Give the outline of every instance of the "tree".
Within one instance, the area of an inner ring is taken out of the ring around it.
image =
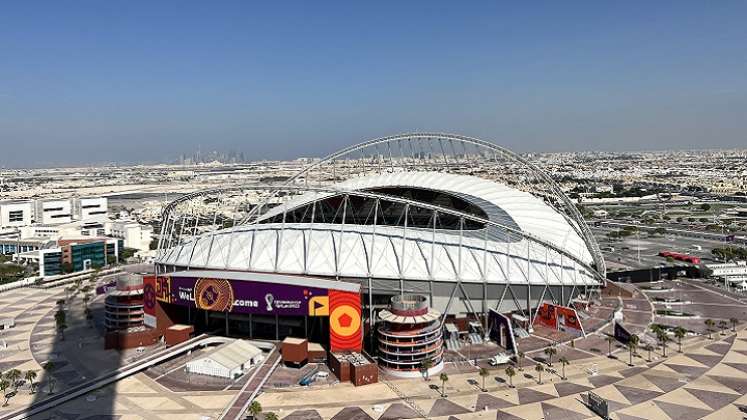
[[[700,205],[700,209],[707,212],[708,211],[711,209],[711,205],[707,203],[704,203]]]
[[[36,385],[35,380],[37,377],[37,372],[33,370],[27,370],[24,375],[24,379],[29,382],[30,389],[30,393],[33,394],[35,391]]]
[[[518,355],[517,353],[518,359],[518,367],[519,371],[523,371],[522,362],[523,358],[524,360],[525,355],[522,351],[518,351]]]
[[[562,367],[562,379],[565,380],[566,378],[565,371],[565,367],[570,364],[569,360],[564,356],[563,356],[559,358],[559,362],[561,363]]]
[[[678,352],[681,353],[682,351],[682,340],[686,335],[687,332],[683,327],[679,326],[675,328],[674,333],[675,337],[677,338],[678,346]]]
[[[535,366],[535,370],[538,374],[538,384],[542,384],[542,372],[544,371],[544,367],[542,364],[538,363]]]
[[[732,327],[732,332],[736,332],[736,326],[738,322],[739,321],[735,318],[730,318],[729,321],[731,323]]]
[[[633,367],[633,360],[632,360],[634,352],[636,351],[639,339],[636,335],[632,335],[629,340],[628,342],[629,358],[629,365]]]
[[[264,416],[264,420],[279,420],[278,416],[273,412],[269,412]]]
[[[423,370],[423,374],[425,381],[429,381],[429,371],[432,367],[433,363],[432,359],[428,358],[424,359],[421,363],[421,369]]]
[[[42,367],[46,373],[45,375],[47,378],[48,392],[50,395],[54,393],[55,381],[54,376],[51,374],[55,367],[54,362],[48,360]]]
[[[725,335],[725,330],[727,327],[727,322],[724,320],[720,320],[718,323],[718,325],[721,331],[720,332],[721,335]]]
[[[442,373],[439,375],[439,379],[442,383],[441,392],[441,397],[444,398],[446,397],[445,390],[445,384],[449,379],[448,375],[446,373]]]
[[[650,362],[651,362],[651,354],[654,349],[654,348],[650,343],[646,343],[644,349],[648,352],[648,356],[647,361]]]
[[[258,415],[262,412],[262,407],[261,405],[258,401],[254,400],[250,405],[248,410],[250,414],[253,419],[256,419]]]
[[[55,317],[56,327],[58,331],[61,335],[61,341],[64,341],[65,337],[64,336],[64,331],[67,327],[66,320],[66,315],[64,309],[60,309],[55,313]]]
[[[658,338],[661,344],[662,348],[662,353],[663,357],[666,357],[666,353],[667,343],[671,340],[666,332],[662,332],[658,335],[657,339]]]
[[[615,340],[616,339],[612,336],[607,336],[606,341],[607,339],[608,345],[608,357],[612,357],[611,352],[611,348],[612,344]]]
[[[4,401],[3,407],[7,406],[10,398],[10,396],[9,398],[10,393],[6,391],[9,389],[10,385],[9,381],[5,379],[0,379],[0,390],[3,394],[5,398],[5,403]]]
[[[70,287],[65,288],[66,295],[66,299],[69,299],[70,295],[74,290],[74,287],[72,286],[68,286]]]
[[[18,383],[18,381],[22,378],[23,374],[20,370],[16,369],[11,369],[11,370],[7,372],[5,376],[10,383],[11,386],[13,387],[14,391],[17,391]]]
[[[490,372],[485,368],[480,368],[479,373],[480,378],[481,376],[482,382],[482,392],[486,392],[487,390],[485,386],[485,381],[486,377],[490,375]]]
[[[554,354],[557,354],[557,350],[553,347],[552,346],[550,347],[545,348],[544,352],[548,357],[548,366],[552,366],[552,358]]]
[[[508,366],[505,370],[505,372],[507,376],[509,379],[509,385],[512,389],[513,388],[512,379],[516,374],[516,371],[510,366]]]
[[[708,335],[709,339],[712,339],[712,328],[714,325],[715,324],[713,320],[709,319],[706,319],[704,322],[707,328]]]

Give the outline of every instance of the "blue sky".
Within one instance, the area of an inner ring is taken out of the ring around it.
[[[747,1],[546,2],[273,2],[103,1],[46,2],[4,2],[0,16],[0,166],[39,166],[109,162],[145,162],[170,159],[195,150],[240,150],[256,160],[322,155],[346,145],[393,133],[420,130],[452,132],[480,137],[519,151],[625,150],[746,146],[747,135]]]

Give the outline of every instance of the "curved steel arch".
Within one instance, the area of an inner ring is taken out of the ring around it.
[[[280,188],[286,187],[303,176],[307,176],[313,169],[318,168],[339,158],[370,147],[400,141],[410,141],[418,139],[431,141],[435,140],[442,141],[455,141],[487,149],[522,165],[528,169],[548,186],[556,199],[560,200],[566,213],[559,212],[570,221],[571,226],[579,234],[586,244],[594,260],[597,272],[604,276],[606,275],[606,265],[600,249],[592,233],[581,214],[571,200],[565,195],[557,184],[548,174],[532,163],[515,153],[505,148],[490,142],[471,137],[446,133],[415,132],[377,138],[344,148],[308,165],[287,180]],[[242,220],[240,224],[248,224],[254,213],[250,212],[248,216]]]
[[[169,217],[171,212],[175,210],[177,204],[206,195],[239,190],[245,191],[252,190],[267,190],[271,188],[276,188],[272,191],[314,192],[326,195],[318,200],[339,196],[350,196],[381,200],[418,207],[439,213],[447,214],[497,228],[542,246],[568,258],[597,277],[602,285],[605,281],[604,276],[596,269],[573,254],[537,236],[498,222],[456,210],[418,201],[390,195],[374,193],[356,190],[350,190],[326,187],[288,186],[286,187],[247,186],[243,187],[228,187],[205,190],[200,191],[183,196],[173,201],[164,211],[164,216]],[[231,228],[235,231],[249,230],[249,226],[257,225],[263,219],[257,218],[252,223],[235,226]],[[166,252],[162,247],[163,243],[159,241],[159,251]],[[284,213],[298,207],[291,207],[283,209]],[[164,254],[160,254],[157,258],[161,258]]]

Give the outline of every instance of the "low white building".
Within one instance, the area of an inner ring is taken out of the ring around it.
[[[0,201],[0,229],[15,228],[31,225],[34,207],[34,204],[32,200],[8,200],[4,201]]]
[[[75,215],[78,220],[85,221],[92,219],[99,219],[102,217],[108,217],[108,199],[104,197],[91,197],[87,198],[78,198],[75,202]]]
[[[222,345],[199,357],[187,363],[186,368],[186,372],[230,379],[235,379],[239,377],[263,360],[263,354],[260,349],[245,340],[236,340],[230,343]]]
[[[738,261],[734,263],[710,264],[706,264],[706,268],[708,272],[709,276],[722,278],[737,277],[747,277],[747,261]]]
[[[149,251],[151,242],[153,238],[153,228],[148,225],[144,225],[132,220],[117,220],[107,223],[107,234],[113,237],[123,239],[125,247],[136,249],[139,251]]]
[[[106,217],[101,217],[97,218],[92,218],[85,221],[74,221],[62,224],[35,224],[21,229],[21,238],[29,238],[34,237],[55,239],[61,237],[79,236],[94,237],[102,237],[108,235],[108,230],[107,225],[109,221]]]
[[[63,224],[72,222],[72,205],[70,200],[66,199],[53,199],[51,200],[40,200],[36,202],[36,213],[35,220],[37,223],[53,225],[54,224]]]

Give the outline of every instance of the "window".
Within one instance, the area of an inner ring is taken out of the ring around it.
[[[44,208],[44,212],[58,211],[62,211],[63,209],[63,207],[55,207],[53,208]]]
[[[24,211],[22,210],[14,210],[16,211],[11,211],[8,213],[9,217],[9,222],[22,222],[24,219]]]
[[[90,205],[82,205],[81,207],[82,209],[97,208],[101,207],[101,205],[99,204],[94,204]]]

